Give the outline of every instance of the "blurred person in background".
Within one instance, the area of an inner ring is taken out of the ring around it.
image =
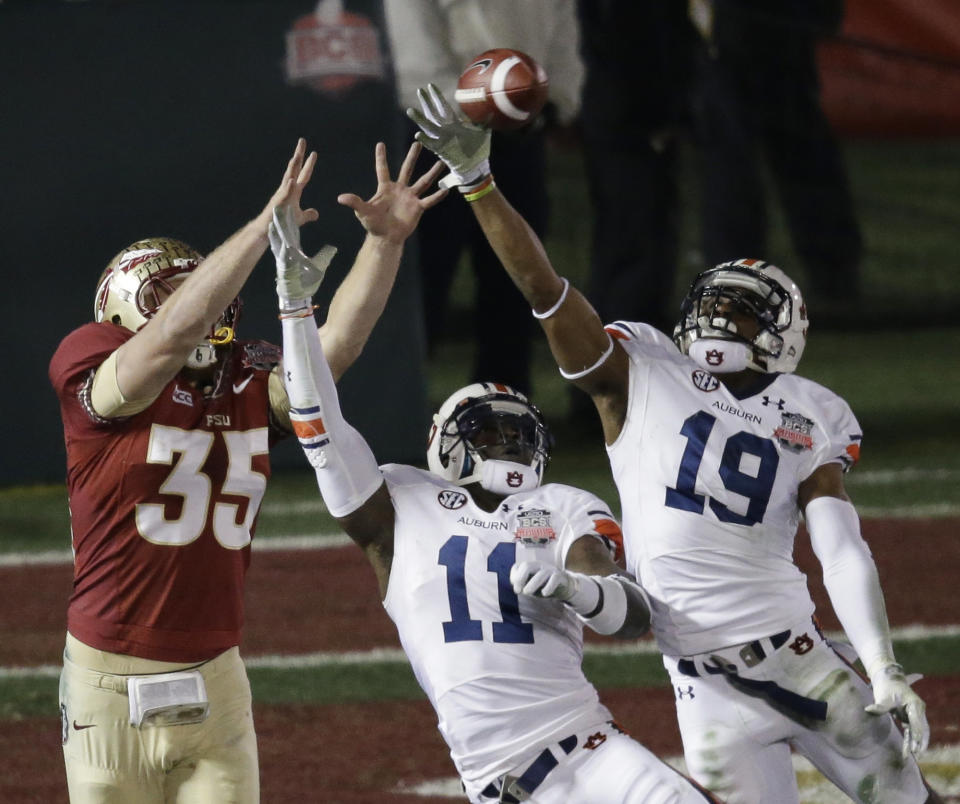
[[[622,319],[647,321],[667,333],[673,325],[671,302],[678,259],[679,218],[678,177],[681,128],[685,123],[695,33],[682,2],[649,3],[614,0],[579,0],[578,5],[582,53],[586,71],[580,123],[593,218],[591,257],[587,294],[603,321]],[[589,406],[586,395],[576,394]]]
[[[260,213],[206,257],[181,241],[163,237],[140,240],[120,252],[102,273],[95,295],[95,320],[67,334],[50,362],[49,375],[60,402],[65,437],[74,565],[60,693],[63,750],[70,799],[74,802],[194,803],[259,801],[258,757],[248,678],[240,655],[244,584],[259,508],[270,472],[269,447],[292,430],[276,345],[237,339],[241,288],[268,246],[268,227],[274,207],[282,204],[298,225],[318,219],[317,209],[299,207],[318,158],[300,139],[279,186]],[[436,168],[409,185],[419,146],[412,146],[395,182],[390,179],[384,145],[376,148],[377,191],[369,201],[344,193],[337,201],[353,209],[367,233],[351,271],[338,288],[319,336],[330,354],[332,371],[339,377],[359,355],[383,309],[396,275],[403,246],[425,209],[446,193],[419,198],[437,176]],[[334,251],[326,246],[314,261],[321,272]]]
[[[821,106],[816,49],[819,40],[838,31],[844,15],[844,0],[814,0],[798,3],[771,3],[766,0],[690,0],[691,18],[700,35],[695,52],[692,109],[700,185],[703,264],[713,265],[744,255],[768,254],[769,203],[765,180],[765,165],[780,203],[795,251],[805,271],[807,298],[823,314],[843,310],[861,293],[860,268],[863,246],[842,152]]]
[[[549,209],[546,177],[546,139],[549,131],[569,130],[579,114],[583,67],[578,50],[579,36],[574,0],[385,0],[384,9],[394,68],[400,110],[416,104],[416,89],[433,80],[451,98],[460,74],[478,54],[493,48],[513,48],[528,54],[545,69],[549,82],[548,106],[541,118],[519,131],[495,133],[491,144],[498,166],[498,180],[541,238],[547,232]],[[530,366],[533,325],[528,311],[517,296],[472,216],[461,204],[442,203],[420,225],[417,237],[428,350],[433,350],[441,338],[460,328],[451,319],[450,291],[461,255],[468,254],[476,288],[469,331],[476,352],[470,379],[480,382],[493,376],[525,393],[530,391]]]

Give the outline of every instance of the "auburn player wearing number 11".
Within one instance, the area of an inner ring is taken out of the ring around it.
[[[471,803],[532,801],[541,804],[701,804],[712,799],[618,728],[581,671],[584,623],[600,633],[637,637],[648,629],[649,611],[643,591],[613,562],[621,531],[605,505],[591,493],[558,484],[541,485],[551,442],[540,412],[520,393],[501,383],[474,383],[452,394],[435,414],[426,446],[429,471],[395,463],[379,467],[365,439],[343,418],[332,374],[314,330],[311,298],[320,281],[300,280],[309,273],[309,261],[296,247],[296,227],[280,207],[270,234],[277,265],[286,379],[294,426],[328,509],[367,556],[377,577],[381,597],[419,682],[437,712],[440,728]]]
[[[807,756],[830,780],[857,802],[919,804],[940,799],[926,788],[913,755],[925,749],[929,735],[923,704],[895,659],[876,569],[844,487],[843,475],[858,459],[861,431],[847,403],[824,387],[795,375],[807,335],[807,312],[799,289],[781,269],[761,260],[741,259],[704,271],[692,283],[672,340],[648,325],[619,322],[605,328],[586,299],[556,274],[539,240],[496,187],[487,159],[489,132],[459,119],[441,94],[430,88],[420,92],[421,109],[407,111],[422,129],[416,137],[452,170],[445,186],[469,172],[473,183],[464,193],[495,252],[541,322],[562,375],[589,393],[597,408],[622,505],[627,566],[648,592],[652,605],[652,625],[674,688],[687,765],[694,777],[731,804],[796,804],[799,795],[790,759],[791,748]],[[810,618],[814,608],[803,576],[792,560],[794,535],[803,514],[831,601],[870,678],[872,690],[828,644]],[[902,738],[887,712],[895,712],[906,727]]]
[[[68,790],[72,802],[198,803],[259,801],[258,763],[249,684],[238,649],[243,619],[243,589],[258,512],[270,471],[268,448],[290,430],[289,405],[277,365],[281,353],[274,345],[234,339],[239,307],[237,293],[267,248],[272,208],[281,203],[298,224],[318,219],[317,209],[300,209],[300,200],[318,159],[300,139],[283,179],[263,211],[205,258],[184,243],[163,237],[140,241],[121,252],[104,271],[96,292],[95,319],[66,336],[50,363],[50,377],[60,401],[67,451],[67,473],[75,564],[60,696]],[[391,181],[382,144],[376,150],[377,194],[367,202],[349,193],[337,200],[353,209],[367,233],[353,267],[335,293],[325,325],[311,337],[324,340],[338,375],[355,360],[383,309],[398,268],[403,245],[425,209],[444,194],[418,197],[433,181],[431,171],[409,185],[419,146],[410,149],[396,181]],[[332,255],[327,247],[315,258],[314,270],[322,271]]]

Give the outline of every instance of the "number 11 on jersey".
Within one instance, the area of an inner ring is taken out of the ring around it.
[[[483,637],[482,621],[470,617],[466,583],[466,562],[469,543],[468,537],[454,534],[440,547],[437,563],[447,568],[447,589],[451,620],[442,623],[445,642],[480,641]],[[493,642],[498,643],[513,643],[530,644],[534,642],[533,625],[522,621],[519,610],[519,600],[510,583],[509,575],[516,558],[516,544],[512,542],[500,542],[487,556],[487,571],[496,575],[501,622],[492,622]]]

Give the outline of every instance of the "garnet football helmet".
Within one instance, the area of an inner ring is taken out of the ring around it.
[[[552,440],[541,413],[523,394],[506,385],[491,383],[474,383],[458,390],[445,401],[434,416],[428,438],[427,453],[429,470],[460,486],[479,482],[484,489],[500,494],[509,494],[538,487],[542,481],[545,466],[549,459]]]
[[[691,347],[698,341],[719,341],[746,345],[746,366],[765,373],[783,372],[788,373],[795,371],[804,350],[809,322],[805,305],[798,286],[778,267],[762,260],[740,259],[718,265],[699,273],[681,305],[681,317],[674,330],[673,339],[680,351],[699,360],[696,354],[691,354]],[[749,339],[739,333],[728,312],[732,308],[753,316],[758,326],[757,334]],[[712,370],[708,351],[706,369]]]
[[[154,315],[161,304],[203,260],[203,256],[187,244],[170,238],[150,238],[133,243],[113,258],[99,279],[95,300],[95,318],[96,322],[109,321],[136,333]],[[199,344],[188,360],[188,365],[194,368],[201,368],[216,362],[216,347],[229,344],[233,341],[241,303],[238,296],[229,305],[204,341]]]

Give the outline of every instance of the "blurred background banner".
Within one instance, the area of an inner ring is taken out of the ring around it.
[[[836,131],[846,135],[877,137],[960,137],[960,4],[955,0],[847,0],[845,20],[840,34],[822,43],[819,60],[823,82],[823,105]]]
[[[349,268],[364,233],[350,210],[335,203],[338,193],[353,192],[367,198],[375,190],[374,145],[384,139],[395,171],[408,145],[400,129],[379,1],[317,2],[302,0],[125,3],[90,1],[0,3],[0,95],[4,111],[0,135],[0,182],[3,188],[3,323],[17,369],[7,374],[2,404],[5,458],[0,469],[0,485],[63,479],[65,464],[58,407],[47,377],[47,364],[62,337],[92,318],[95,282],[110,259],[127,244],[151,235],[180,238],[206,254],[260,211],[277,185],[299,135],[321,156],[303,204],[318,207],[321,220],[303,230],[305,250],[312,254],[326,241],[340,248],[318,300],[325,305]],[[423,374],[424,354],[417,271],[404,266],[387,309],[361,359],[344,377],[341,392],[346,412],[371,443],[381,461],[416,460],[422,455],[427,420]],[[279,342],[272,260],[268,252],[244,289],[240,336]],[[295,440],[274,452],[274,467],[303,464]],[[396,420],[423,423],[423,427],[395,427]]]

